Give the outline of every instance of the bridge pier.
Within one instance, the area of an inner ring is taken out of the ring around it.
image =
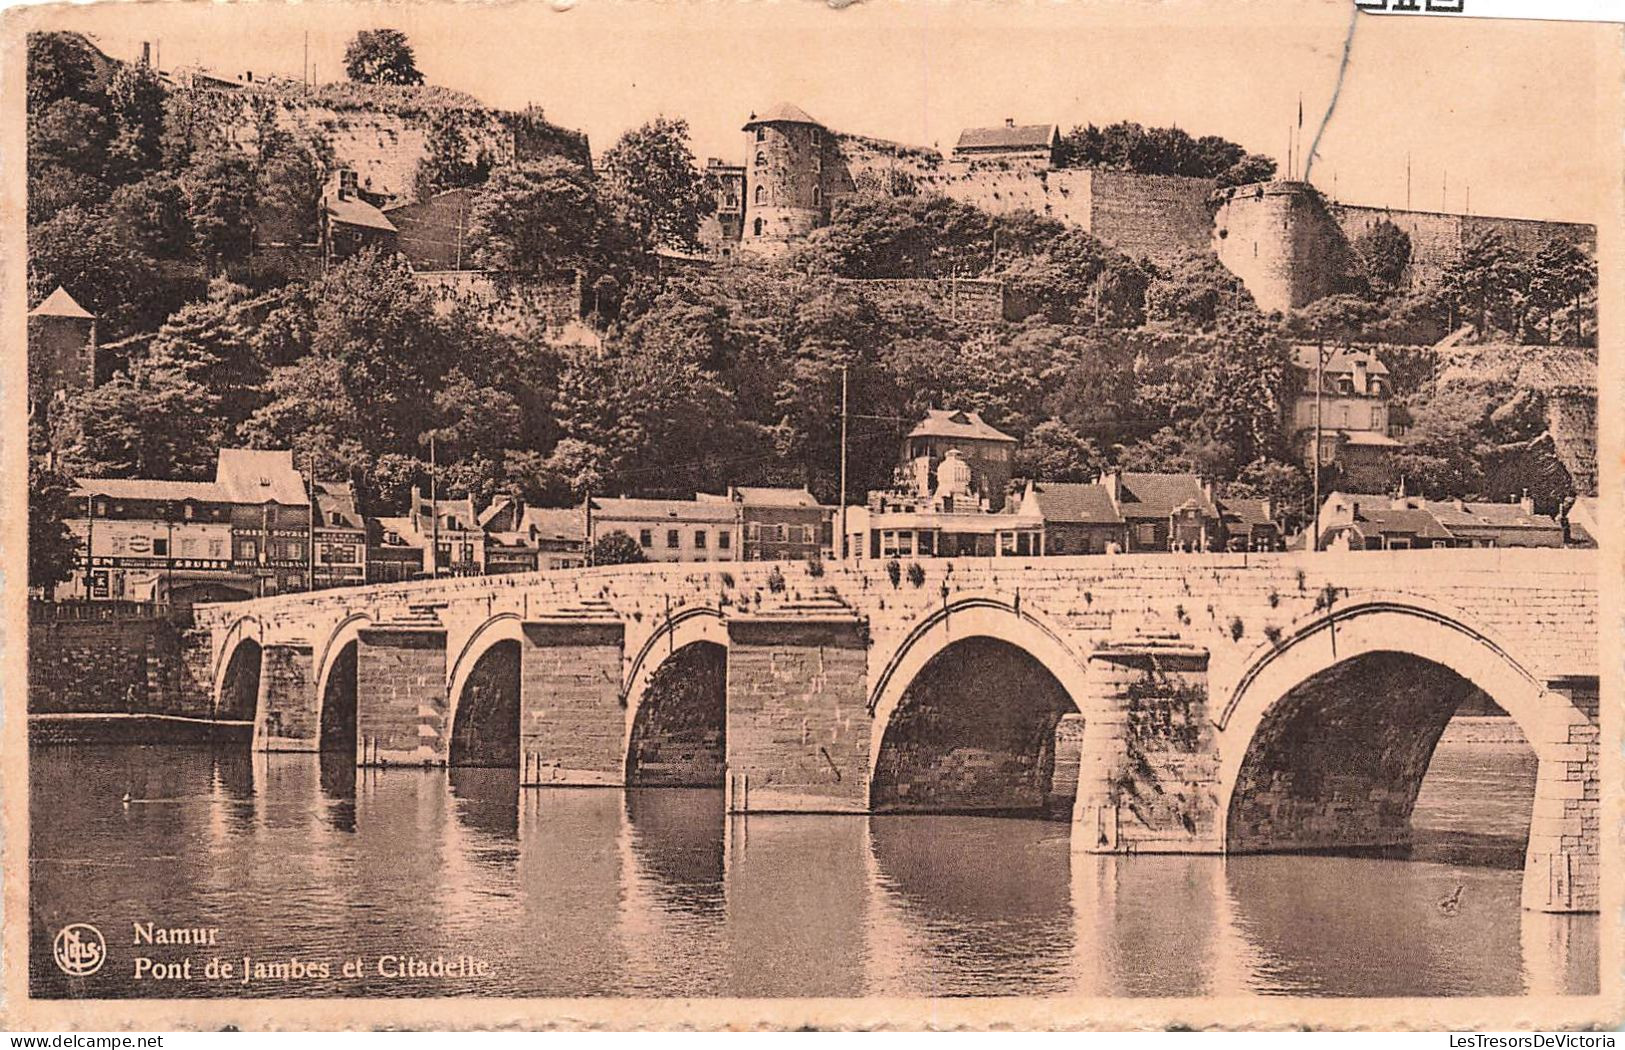
[[[870,718],[867,709],[867,626],[856,616],[820,614],[776,617],[735,616],[728,621],[726,744],[726,783],[729,811],[867,812],[869,806]]]
[[[1539,758],[1534,806],[1525,861],[1522,900],[1525,909],[1544,912],[1595,912],[1600,908],[1600,871],[1599,690],[1597,677],[1570,677],[1549,682],[1548,689],[1563,701],[1551,704],[1552,716],[1535,730],[1537,737],[1530,740]]]
[[[625,627],[618,619],[562,617],[524,621],[520,658],[520,768],[522,785],[611,786],[624,784],[626,756],[624,699],[620,692]]]
[[[380,624],[362,628],[357,635],[357,765],[365,766],[400,764],[443,764],[448,760],[450,728],[447,722],[446,667],[446,631],[442,626],[423,624]]]
[[[1148,852],[1223,853],[1218,820],[1219,764],[1207,700],[1208,651],[1199,647],[1154,641],[1134,641],[1100,648],[1089,655],[1088,676],[1096,701],[1085,711],[1072,840],[1074,851],[1098,853]]]
[[[255,751],[278,752],[319,750],[320,718],[311,643],[301,641],[280,643],[267,643],[262,646],[253,746]]]

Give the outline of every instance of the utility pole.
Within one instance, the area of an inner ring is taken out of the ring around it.
[[[165,599],[172,604],[173,582],[173,565],[175,553],[173,530],[175,514],[175,504],[169,501],[166,505],[166,529],[167,533],[166,548],[165,581]]]
[[[1410,210],[1412,198],[1411,192],[1412,182],[1412,176],[1411,155],[1407,151],[1406,162],[1406,190],[1405,194],[1406,210]]]
[[[308,55],[309,33],[307,29],[304,34],[303,42],[302,69],[301,73],[302,89],[304,93],[308,93],[310,68]]]
[[[1314,442],[1312,460],[1313,465],[1312,474],[1313,493],[1312,498],[1312,514],[1313,520],[1310,550],[1318,553],[1320,540],[1319,519],[1321,503],[1320,496],[1323,373],[1325,361],[1325,345],[1323,330],[1318,339],[1315,377]]]
[[[438,474],[437,465],[436,430],[430,430],[429,435],[431,458],[431,502],[433,575],[436,579],[440,576],[439,524],[437,478]]]
[[[86,547],[85,596],[87,602],[92,600],[95,576],[94,569],[94,494],[87,494],[87,524]]]
[[[314,468],[314,451],[307,453],[307,494],[309,505],[307,543],[307,591],[315,592],[316,532],[316,517],[319,511]]]
[[[841,532],[838,549],[840,560],[844,562],[848,556],[847,510],[848,431],[848,366],[844,364],[841,367],[841,424],[840,428],[841,448],[839,494],[840,503],[839,518]]]

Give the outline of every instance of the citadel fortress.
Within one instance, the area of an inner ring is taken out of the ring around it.
[[[1595,227],[1590,225],[1338,204],[1328,200],[1308,182],[1286,181],[1222,188],[1211,179],[1056,166],[1057,125],[1020,125],[1009,119],[1000,127],[965,129],[950,154],[830,130],[795,105],[778,104],[745,122],[747,161],[742,165],[711,158],[705,169],[717,187],[718,210],[704,232],[709,247],[720,254],[778,255],[829,220],[836,201],[866,188],[941,195],[998,215],[1026,210],[1087,231],[1129,255],[1167,264],[1190,250],[1212,248],[1226,267],[1241,278],[1264,311],[1298,307],[1332,292],[1351,262],[1351,242],[1382,220],[1391,221],[1411,237],[1410,283],[1423,284],[1443,273],[1478,234],[1493,230],[1514,246],[1532,249],[1556,235],[1595,251]]]

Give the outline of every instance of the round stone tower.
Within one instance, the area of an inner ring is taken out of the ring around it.
[[[1335,291],[1349,263],[1347,243],[1318,191],[1307,182],[1277,181],[1231,188],[1218,192],[1213,231],[1213,246],[1221,262],[1242,280],[1261,309],[1266,311],[1295,309]]]
[[[828,222],[830,191],[835,181],[838,156],[832,133],[794,104],[781,103],[758,115],[753,113],[743,130],[747,133],[746,196],[742,246],[761,252],[778,252],[789,242]]]

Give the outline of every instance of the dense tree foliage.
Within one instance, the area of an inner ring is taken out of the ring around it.
[[[606,181],[623,197],[627,222],[652,245],[685,248],[696,247],[700,222],[715,210],[715,198],[708,189],[689,146],[688,122],[680,118],[659,117],[624,134],[604,155],[602,165]]]
[[[372,84],[419,85],[423,83],[423,76],[416,66],[414,51],[403,32],[393,29],[361,30],[351,40],[346,49],[344,61],[347,75],[351,81]]]
[[[1267,181],[1275,175],[1276,163],[1264,155],[1248,154],[1242,146],[1218,136],[1194,137],[1176,127],[1147,127],[1126,120],[1101,128],[1092,124],[1074,128],[1060,139],[1057,161],[1062,167],[1085,167],[1150,174],[1218,179],[1222,186]]]

